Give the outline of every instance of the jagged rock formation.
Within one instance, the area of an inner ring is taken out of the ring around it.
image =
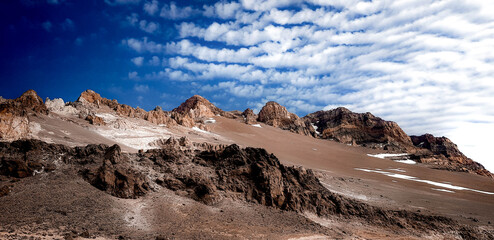
[[[103,145],[89,145],[85,147],[68,148],[62,145],[50,144],[35,140],[23,140],[10,143],[0,143],[0,158],[7,163],[25,155],[25,162],[37,161],[37,166],[33,169],[42,169],[39,165],[47,167],[53,165],[62,170],[73,169],[92,185],[105,192],[121,198],[135,198],[143,195],[152,190],[155,183],[175,191],[179,195],[186,196],[206,204],[213,204],[224,198],[231,198],[294,212],[311,212],[321,216],[337,216],[345,218],[357,218],[377,226],[383,226],[394,231],[432,231],[436,233],[455,232],[459,235],[474,238],[493,238],[490,232],[476,228],[464,226],[446,217],[425,215],[404,210],[394,211],[371,206],[365,203],[350,199],[331,192],[321,185],[314,173],[310,170],[282,165],[274,155],[267,153],[264,149],[252,148],[241,149],[235,144],[217,150],[201,151],[180,150],[172,147],[135,154],[123,154],[117,145],[110,147]],[[17,169],[12,170],[2,163],[1,175],[16,179]],[[153,171],[157,174],[147,174]],[[26,173],[23,177],[31,176]]]
[[[225,115],[225,112],[220,109],[206,99],[198,95],[194,95],[181,104],[180,106],[172,110],[172,116],[178,124],[188,127],[192,127],[196,125],[196,123],[203,123],[204,119],[213,117],[217,115]],[[199,127],[205,129],[204,124],[200,124]],[[226,115],[231,115],[230,113]]]
[[[29,121],[28,114],[34,113],[35,114],[48,114],[48,110],[41,99],[34,90],[28,90],[19,97],[15,99],[4,99],[0,104],[0,139],[9,140],[13,140],[23,138],[28,136],[30,132]]]
[[[485,176],[494,177],[494,175],[488,171],[480,164],[465,156],[451,140],[445,137],[435,137],[430,134],[425,134],[420,136],[410,136],[411,140],[415,146],[422,149],[421,151],[417,151],[412,157],[414,160],[423,163],[433,164],[440,168],[455,171],[460,171],[469,172]]]
[[[398,151],[404,151],[413,148],[412,142],[406,133],[394,122],[384,120],[369,113],[355,113],[345,108],[341,107],[327,111],[320,111],[309,114],[303,118],[315,125],[320,133],[320,137],[326,139],[333,139],[340,142],[348,144],[356,144],[374,148],[381,148],[385,150]]]
[[[244,122],[247,124],[256,124],[258,116],[254,113],[252,109],[248,108],[241,114],[244,118]]]
[[[156,107],[155,109],[148,112],[138,107],[136,108],[123,104],[118,103],[117,100],[110,100],[102,97],[97,93],[91,90],[85,90],[79,97],[74,105],[77,107],[81,104],[85,105],[90,104],[98,108],[104,106],[108,107],[119,115],[124,117],[139,118],[146,120],[155,124],[164,124],[168,126],[172,126],[178,124],[172,118],[170,113],[163,111],[160,107]],[[90,113],[82,117],[87,119],[87,115],[95,115]]]
[[[302,120],[295,114],[291,113],[283,106],[273,101],[270,101],[262,108],[258,115],[257,121],[262,122],[266,124],[296,133],[305,135],[314,136],[315,132],[314,128],[310,124],[310,123]]]

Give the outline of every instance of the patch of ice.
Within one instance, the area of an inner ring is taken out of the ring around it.
[[[455,193],[455,192],[450,190],[444,189],[430,188],[433,190],[445,192],[451,193]]]
[[[400,172],[407,172],[405,170],[398,168],[391,168],[387,169],[390,170]]]
[[[312,150],[317,151],[317,149],[316,148],[312,148]]]
[[[394,157],[405,156],[409,155],[407,153],[393,154],[386,153],[383,153],[379,154],[367,154],[368,156],[377,158],[386,159],[384,158]]]
[[[261,128],[263,127],[259,124],[252,124],[251,126]]]
[[[191,128],[195,131],[197,131],[203,133],[210,134],[210,132],[203,130],[195,126]]]
[[[439,187],[455,190],[473,191],[474,192],[486,194],[490,195],[494,195],[494,193],[492,192],[483,191],[464,187],[456,186],[451,184],[445,183],[435,182],[430,180],[426,180],[420,179],[416,177],[400,174],[377,170],[359,168],[355,168],[355,170],[367,172],[372,173],[379,173],[390,177],[408,180],[413,181],[420,182]]]
[[[407,164],[412,164],[410,165],[416,164],[416,162],[412,160],[406,159],[404,160],[393,160],[396,162]]]
[[[206,120],[205,119],[204,123],[216,123],[216,120],[214,118],[210,118]]]
[[[318,131],[317,132],[318,127],[314,124],[312,122],[311,124],[314,129],[316,134],[318,135],[322,134]]]

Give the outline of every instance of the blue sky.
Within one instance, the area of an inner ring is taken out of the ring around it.
[[[68,0],[9,0],[0,2],[0,69],[2,76],[0,95],[11,99],[28,89],[35,89],[43,97],[59,97],[73,102],[84,89],[93,89],[108,98],[114,98],[123,103],[149,110],[158,105],[170,110],[194,94],[200,94],[225,110],[243,110],[248,107],[259,110],[267,100],[275,100],[301,116],[314,111],[342,106],[357,112],[370,112],[385,119],[395,121],[409,134],[430,133],[451,138],[469,156],[494,170],[490,136],[494,135],[494,7],[493,1],[425,0],[404,1],[306,0],[176,1],[130,0],[72,1]]]

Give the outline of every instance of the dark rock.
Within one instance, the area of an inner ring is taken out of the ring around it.
[[[424,149],[416,152],[412,157],[419,162],[437,165],[437,168],[445,169],[453,171],[465,171],[488,177],[494,178],[494,175],[484,168],[484,166],[465,156],[451,140],[445,137],[435,137],[430,134],[425,134],[420,136],[410,136],[411,140],[416,147]]]
[[[393,151],[406,151],[414,147],[408,136],[395,122],[386,121],[369,113],[355,113],[343,107],[340,107],[335,109],[327,111],[320,111],[309,114],[303,118],[316,126],[321,138],[328,139],[332,139],[347,144],[356,144],[374,148],[378,148]]]

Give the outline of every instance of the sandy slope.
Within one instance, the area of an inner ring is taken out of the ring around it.
[[[94,126],[76,117],[51,114],[47,116],[30,116],[30,120],[39,124],[36,135],[41,140],[75,146],[104,143],[110,145],[117,143],[127,152],[136,152],[153,139],[186,136],[193,141],[228,144],[236,143],[243,147],[262,147],[273,153],[285,164],[298,165],[316,170],[323,185],[334,192],[375,205],[395,209],[405,209],[448,216],[470,225],[481,225],[492,230],[494,222],[494,195],[466,190],[451,189],[422,182],[393,177],[376,172],[367,172],[360,169],[406,175],[421,179],[494,193],[494,183],[491,179],[472,174],[435,170],[419,164],[411,165],[368,156],[369,153],[378,153],[374,150],[300,135],[265,125],[253,126],[222,117],[213,117],[217,121],[207,123],[211,131],[206,132],[180,126],[170,127],[159,126],[139,119],[125,118],[125,127],[115,127],[110,115],[107,126]],[[4,222],[12,222],[14,227],[25,224],[26,228],[14,230],[13,234],[45,231],[44,222],[36,219],[29,220],[29,213],[44,214],[62,227],[55,232],[62,233],[76,230],[78,234],[85,231],[78,224],[90,229],[95,236],[117,237],[120,233],[133,238],[153,238],[159,234],[180,238],[258,238],[283,239],[325,236],[352,238],[382,238],[397,239],[399,234],[368,226],[362,226],[360,222],[346,222],[341,219],[321,219],[311,215],[305,216],[321,225],[314,226],[299,215],[232,201],[224,201],[216,206],[206,206],[176,195],[164,188],[137,200],[119,199],[101,192],[80,179],[74,179],[60,173],[56,175],[47,174],[21,180],[25,183],[21,189],[17,189],[10,195],[2,198],[0,202],[7,203],[9,199],[24,198],[33,205],[12,206],[2,205],[11,211],[27,215],[21,218],[27,223],[16,223],[15,219],[0,219]],[[95,222],[106,221],[112,223],[100,230],[84,220],[87,212],[99,212],[93,217]],[[70,202],[89,200],[76,204],[89,207],[84,210],[70,210]],[[50,199],[50,196],[61,196],[56,200],[35,204],[38,198]],[[62,228],[68,223],[63,222],[69,215],[74,229]],[[59,187],[60,179],[64,179],[66,185]],[[3,228],[0,232],[5,235],[10,228]],[[329,226],[332,231],[319,226]]]
[[[415,177],[422,180],[428,180],[440,183],[448,183],[452,185],[494,193],[494,182],[489,178],[466,173],[462,173],[431,169],[420,164],[412,165],[367,156],[368,153],[375,153],[370,149],[346,145],[331,141],[317,139],[288,132],[262,124],[262,128],[247,125],[234,120],[216,117],[217,122],[212,131],[217,134],[226,137],[243,146],[262,147],[275,154],[283,163],[297,165],[319,170],[321,174],[321,179],[329,189],[362,200],[366,200],[378,205],[410,209],[436,213],[454,218],[465,223],[487,225],[489,221],[494,224],[494,194],[488,194],[464,190],[455,190],[425,183],[387,176],[379,173],[367,172],[356,170],[356,168],[378,170]],[[474,222],[471,218],[475,218],[480,222]],[[446,192],[441,190],[447,190],[455,192]]]

